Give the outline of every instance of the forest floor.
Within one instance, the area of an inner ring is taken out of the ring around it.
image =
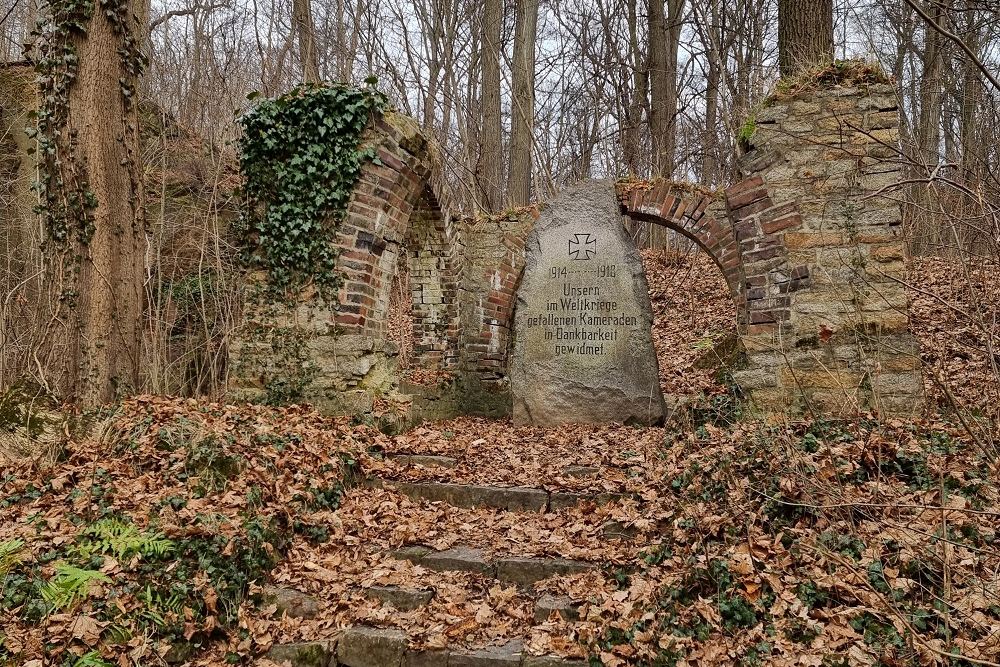
[[[647,256],[662,384],[667,392],[692,397],[681,418],[663,428],[584,426],[544,429],[468,417],[424,425],[401,434],[385,434],[370,424],[318,415],[308,407],[230,406],[188,399],[142,396],[108,408],[68,433],[44,458],[0,453],[0,665],[95,667],[168,662],[207,665],[281,662],[274,646],[335,638],[350,626],[400,629],[412,649],[459,651],[520,640],[525,654],[577,658],[604,665],[991,665],[1000,655],[1000,452],[976,419],[994,411],[990,328],[962,325],[973,304],[997,304],[996,281],[977,273],[978,297],[958,293],[955,267],[938,260],[920,263],[912,313],[929,370],[930,407],[924,418],[767,423],[745,416],[736,397],[705,358],[734,328],[725,286],[701,256]],[[565,559],[581,567],[520,586],[491,572],[433,568],[399,554],[416,546],[432,552],[467,548],[492,564],[505,559]],[[410,490],[436,484],[531,488],[548,499],[545,511],[476,508],[412,497]],[[426,594],[411,610],[389,605],[371,592],[385,586]],[[545,597],[571,600],[576,620],[537,612]],[[954,405],[963,408],[963,421],[941,414]],[[555,497],[579,499],[557,507]]]

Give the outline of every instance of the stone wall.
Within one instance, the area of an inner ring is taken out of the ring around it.
[[[772,99],[759,111],[740,162],[745,178],[720,193],[668,182],[618,184],[619,206],[624,215],[670,228],[695,242],[713,258],[729,284],[736,306],[745,362],[733,378],[763,412],[841,414],[876,408],[886,413],[910,413],[920,408],[922,387],[916,340],[908,330],[900,208],[890,195],[880,191],[897,183],[901,175],[891,159],[897,150],[899,116],[891,86],[873,86],[863,89],[840,87]],[[474,221],[453,214],[435,151],[411,119],[388,113],[366,135],[380,159],[364,168],[338,235],[345,281],[339,309],[323,309],[305,296],[296,309],[248,316],[246,333],[234,343],[233,389],[244,396],[260,396],[279,377],[302,371],[303,397],[331,413],[370,410],[373,396],[398,390],[412,398],[415,416],[438,417],[460,414],[508,415],[511,408],[508,376],[516,295],[524,265],[524,246],[539,210],[533,208]],[[390,291],[400,258],[407,262],[412,300],[413,367],[437,372],[432,382],[416,382],[396,368],[396,346],[386,340]]]
[[[894,87],[883,84],[860,88],[843,87],[805,92],[770,100],[754,117],[755,126],[740,161],[746,179],[725,191],[729,213],[743,262],[746,307],[740,325],[749,364],[734,376],[759,407],[768,412],[850,413],[874,408],[886,413],[913,413],[923,405],[919,352],[916,339],[909,330],[900,206],[890,190],[901,178],[898,164],[899,118]]]

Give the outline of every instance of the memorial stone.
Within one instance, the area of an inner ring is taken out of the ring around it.
[[[652,314],[641,258],[622,222],[612,182],[592,181],[565,190],[544,208],[527,242],[525,271],[517,295],[514,351],[511,370],[514,423],[550,425],[579,422],[659,423],[665,414],[651,332]]]

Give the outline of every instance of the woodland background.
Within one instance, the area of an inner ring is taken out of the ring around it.
[[[235,318],[234,249],[229,227],[238,212],[237,117],[251,105],[249,94],[276,95],[302,81],[343,80],[361,85],[374,80],[395,106],[418,119],[443,148],[445,173],[470,216],[546,198],[566,183],[588,177],[662,177],[720,187],[735,180],[739,135],[751,128],[755,108],[779,79],[777,0],[696,1],[574,0],[513,2],[450,0],[268,1],[154,1],[151,6],[130,2],[149,63],[139,83],[145,223],[136,241],[143,256],[143,314],[139,390],[182,394],[219,393],[225,382],[225,340]],[[832,3],[836,58],[865,58],[897,80],[902,110],[902,154],[909,178],[891,194],[906,206],[906,237],[914,256],[949,257],[965,270],[946,269],[954,295],[944,300],[975,338],[986,369],[999,379],[995,313],[973,272],[998,260],[1000,90],[995,83],[1000,59],[1000,9],[990,0],[810,0],[819,12]],[[50,335],[30,286],[31,266],[43,263],[39,223],[20,237],[7,225],[0,276],[3,316],[0,384],[8,385],[27,368],[33,382],[46,385],[33,357]],[[36,20],[52,7],[29,0],[1,1],[0,58],[15,64],[37,47]],[[638,228],[637,239],[646,245],[678,245],[664,230]],[[9,77],[3,95],[21,95],[31,76]],[[8,179],[1,193],[7,203],[26,186]]]

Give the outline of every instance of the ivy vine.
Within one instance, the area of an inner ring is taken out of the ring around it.
[[[388,100],[371,86],[361,89],[342,84],[324,85],[304,84],[279,97],[261,102],[239,119],[242,130],[240,162],[244,183],[245,206],[239,227],[246,266],[266,272],[268,296],[280,301],[292,300],[306,285],[315,287],[317,298],[330,301],[341,283],[335,267],[338,252],[335,242],[337,228],[345,215],[351,194],[365,161],[376,158],[373,148],[359,148],[362,133],[374,115],[384,109]]]

